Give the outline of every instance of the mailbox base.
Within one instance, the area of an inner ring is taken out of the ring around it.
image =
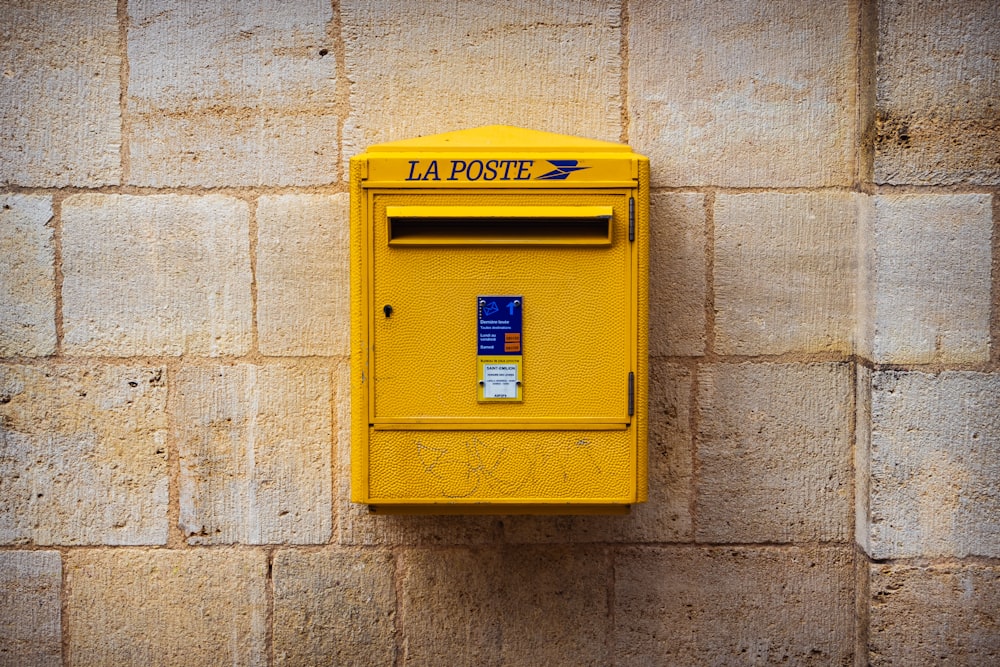
[[[540,515],[627,515],[630,511],[632,505],[602,505],[574,504],[544,505],[533,504],[517,505],[491,504],[462,504],[394,505],[390,504],[368,505],[369,512],[373,514],[400,515],[515,515],[523,514]]]

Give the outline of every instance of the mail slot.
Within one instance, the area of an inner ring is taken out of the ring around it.
[[[387,208],[386,214],[389,227],[389,245],[417,244],[424,245],[571,245],[575,244],[610,245],[613,214],[612,207],[501,206],[489,207],[444,207],[401,206]]]
[[[621,512],[646,499],[647,370],[648,162],[624,145],[502,126],[492,126],[372,146],[351,160],[351,216],[352,388],[351,498],[376,512],[547,513]]]

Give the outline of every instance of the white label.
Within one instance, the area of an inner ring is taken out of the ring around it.
[[[487,399],[506,398],[517,398],[518,364],[483,364],[483,397]]]

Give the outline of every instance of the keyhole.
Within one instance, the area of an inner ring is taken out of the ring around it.
[[[393,311],[393,310],[392,306],[388,304],[384,306],[383,311],[385,315],[386,319],[390,317]]]

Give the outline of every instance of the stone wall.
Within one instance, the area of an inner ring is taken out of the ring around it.
[[[392,665],[997,664],[1000,651],[1000,8],[994,0],[584,1],[478,3],[461,0],[330,1],[11,0],[0,12],[0,665]],[[625,517],[375,517],[349,502],[347,159],[372,143],[496,123],[625,142],[652,158],[650,501]]]

